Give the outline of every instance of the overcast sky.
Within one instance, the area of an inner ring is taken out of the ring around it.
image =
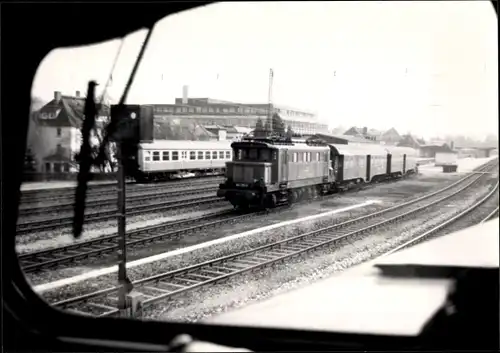
[[[219,3],[169,16],[158,22],[128,98],[128,103],[174,103],[174,98],[182,96],[182,85],[189,84],[189,96],[259,103],[267,103],[269,68],[274,69],[273,103],[316,111],[320,119],[332,127],[357,125],[380,129],[396,128],[401,134],[410,131],[423,136],[442,134],[467,133],[474,136],[498,132],[498,58],[497,19],[491,3],[487,1],[366,2]],[[77,90],[85,91],[88,80],[95,79],[104,88],[121,41],[115,40],[92,46],[54,50],[41,62],[33,83],[32,94],[46,100],[52,99],[55,89],[71,95]],[[143,29],[126,37],[113,76],[113,84],[107,89],[113,98],[119,98],[146,33]]]

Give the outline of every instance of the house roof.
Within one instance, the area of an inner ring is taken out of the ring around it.
[[[37,123],[42,126],[63,127],[73,127],[80,128],[83,122],[85,102],[85,98],[68,96],[62,96],[59,101],[53,100],[43,106],[39,111],[36,117]],[[97,103],[97,108],[99,112],[99,115],[109,115],[109,108],[108,106]]]
[[[410,145],[419,147],[424,144],[421,142],[413,136],[409,134],[405,134],[407,135],[403,135],[401,140],[399,141],[398,146],[403,145]]]

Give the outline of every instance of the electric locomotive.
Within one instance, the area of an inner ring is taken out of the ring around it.
[[[311,143],[298,144],[281,139],[263,139],[253,138],[230,144],[233,151],[233,160],[226,163],[226,182],[221,184],[217,196],[224,197],[236,207],[246,208],[253,205],[257,206],[272,207],[289,202],[294,202],[306,194],[312,196],[319,192],[322,185],[329,183],[329,149],[327,145],[315,145]]]

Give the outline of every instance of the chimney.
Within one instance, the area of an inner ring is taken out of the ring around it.
[[[182,104],[188,104],[188,86],[186,85],[183,86],[183,91]]]
[[[58,102],[61,100],[62,95],[60,91],[55,91],[54,94],[54,99],[57,103]]]
[[[75,94],[75,95],[78,99],[80,96],[80,91],[77,90]]]
[[[363,127],[362,131],[364,135],[367,135],[367,131],[368,131],[367,127]]]

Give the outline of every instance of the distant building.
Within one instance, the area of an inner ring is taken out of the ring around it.
[[[348,144],[348,140],[342,136],[338,136],[326,133],[319,133],[312,135],[305,139],[308,140],[321,140],[329,144]]]
[[[225,139],[231,141],[238,141],[242,139],[246,135],[254,130],[250,128],[241,127],[237,126],[229,126],[209,125],[205,125],[204,128],[218,137],[221,131],[225,131]]]
[[[394,145],[398,143],[401,139],[401,137],[397,131],[393,127],[385,132],[382,132],[375,129],[369,129],[366,127],[360,128],[352,127],[343,133],[346,135],[351,136],[375,142],[382,142],[385,144]]]
[[[424,145],[420,146],[420,156],[426,158],[435,158],[436,153],[439,152],[451,153],[455,151],[447,144],[445,143],[441,145],[439,144],[434,144]]]
[[[207,98],[192,98],[188,97],[188,90],[186,85],[183,90],[183,98],[176,98],[174,104],[153,104],[156,117],[166,118],[174,120],[189,120],[204,126],[216,125],[221,126],[236,126],[254,129],[259,117],[264,123],[269,113],[278,113],[288,128],[289,124],[294,132],[304,134],[311,134],[319,132],[328,132],[328,125],[317,122],[317,117],[314,113],[307,111],[274,104],[261,103],[257,104],[243,104]]]
[[[378,136],[378,140],[385,142],[386,144],[395,145],[399,142],[400,142],[402,138],[400,134],[397,132],[395,128],[391,128],[382,134]]]
[[[74,171],[74,154],[79,152],[81,144],[81,127],[83,120],[84,112],[85,98],[80,96],[80,91],[76,92],[75,96],[67,96],[56,90],[53,99],[42,107],[38,112],[34,113],[30,121],[31,127],[28,137],[28,145],[34,153],[37,164],[38,172],[67,172]],[[97,124],[100,124],[109,117],[109,107],[105,106],[101,107],[98,103],[99,116],[97,118]],[[96,144],[99,143],[94,139],[90,142]]]
[[[421,146],[425,144],[425,142],[419,139],[418,139],[410,134],[407,134],[402,136],[401,140],[397,143],[397,146],[404,147],[408,147],[413,148],[419,150]]]

